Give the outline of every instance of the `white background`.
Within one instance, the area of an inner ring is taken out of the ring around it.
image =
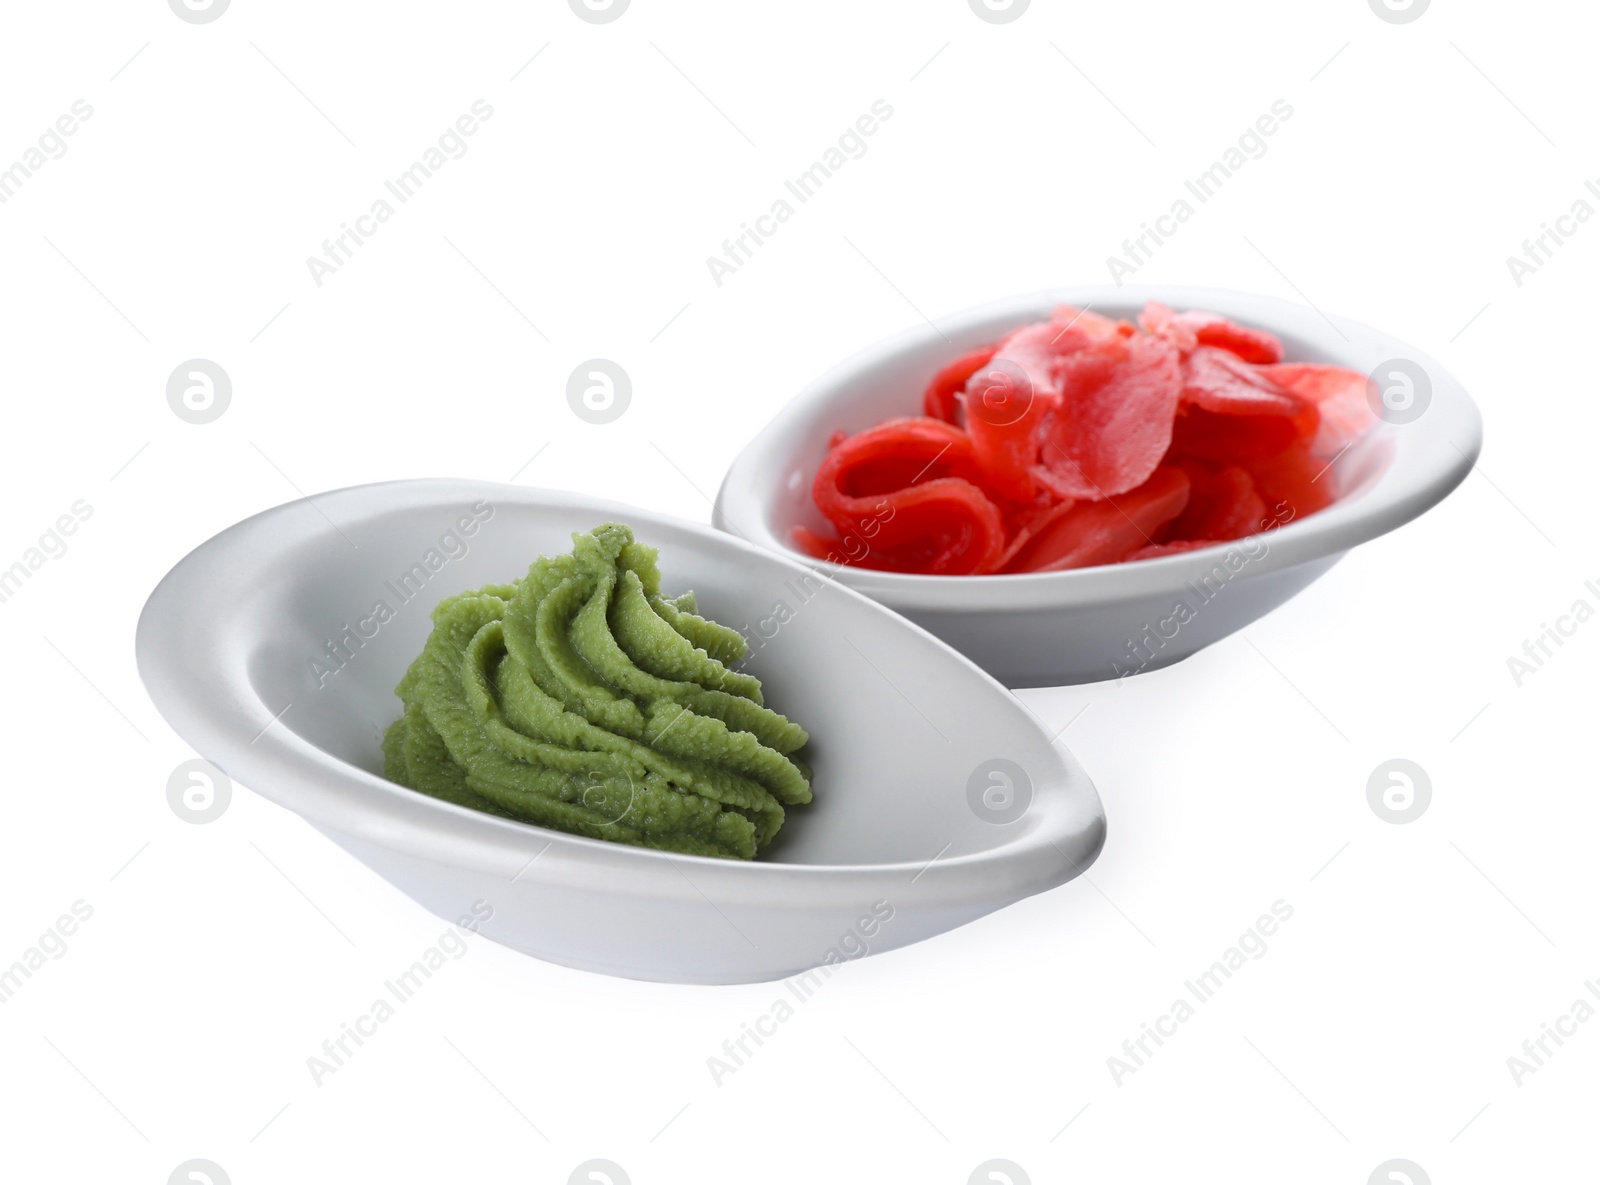
[[[0,567],[11,563],[78,498],[94,515],[0,611],[9,760],[0,854],[0,963],[17,957],[78,898],[95,914],[0,1011],[8,1180],[163,1182],[181,1161],[209,1157],[236,1182],[562,1181],[587,1157],[614,1159],[635,1182],[964,1181],[981,1160],[1012,1159],[1034,1180],[1363,1182],[1387,1158],[1411,1158],[1437,1183],[1568,1180],[1591,1159],[1600,1023],[1587,1024],[1519,1087],[1505,1062],[1597,977],[1593,682],[1600,625],[1588,624],[1519,688],[1505,661],[1600,578],[1592,521],[1596,222],[1518,287],[1504,261],[1598,179],[1590,8],[1440,0],[1414,24],[1385,23],[1363,1],[1122,4],[1038,1],[1014,24],[985,24],[960,0],[768,5],[639,1],[614,24],[587,25],[557,0],[442,5],[237,0],[215,24],[185,24],[161,0],[7,5],[0,41],[0,168],[82,98],[95,114],[0,210],[0,307],[7,397]],[[1424,519],[1359,550],[1293,603],[1189,662],[1124,684],[1023,693],[1062,736],[1097,782],[1111,820],[1108,847],[1087,877],[930,942],[849,965],[738,1073],[714,1085],[705,1060],[775,999],[778,985],[709,989],[627,982],[549,966],[479,940],[337,1074],[314,1086],[305,1060],[438,936],[443,926],[284,811],[242,789],[213,825],[180,822],[164,799],[168,773],[193,755],[153,712],[133,669],[132,632],[144,596],[181,554],[237,519],[305,492],[410,475],[455,475],[582,490],[707,521],[708,499],[740,445],[818,371],[887,333],[1016,291],[1108,280],[1106,260],[1279,98],[1294,117],[1137,277],[1270,292],[1383,327],[1443,361],[1481,401],[1488,431],[1480,471]],[[1269,946],[1137,1073],[1116,1086],[1105,1061],[1278,898],[1295,910]],[[895,114],[826,188],[719,289],[704,262],[881,97]],[[495,109],[469,146],[320,289],[304,263],[480,98]],[[608,427],[580,423],[564,402],[567,373],[598,354],[632,374],[633,407]],[[166,376],[189,357],[216,359],[235,383],[226,415],[195,427],[168,410]],[[1398,755],[1429,771],[1435,799],[1418,822],[1394,827],[1367,807],[1368,773]]]

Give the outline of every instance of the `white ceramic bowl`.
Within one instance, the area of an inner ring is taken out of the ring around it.
[[[740,454],[724,479],[714,512],[715,525],[759,545],[794,557],[919,622],[1012,688],[1090,682],[1169,665],[1234,632],[1284,602],[1329,569],[1350,548],[1394,529],[1425,512],[1463,480],[1479,453],[1482,431],[1479,413],[1462,386],[1423,353],[1376,330],[1270,297],[1209,289],[1131,286],[1066,289],[1014,298],[942,319],[937,333],[925,326],[878,344],[829,372],[799,394]],[[1251,543],[1206,549],[1150,561],[1040,574],[940,577],[901,574],[827,564],[798,554],[788,540],[794,525],[831,531],[812,503],[811,484],[834,431],[856,432],[895,416],[920,415],[922,391],[939,366],[1065,304],[1131,320],[1147,300],[1212,311],[1279,335],[1288,360],[1339,364],[1366,374],[1393,358],[1419,364],[1431,381],[1431,403],[1411,423],[1381,423],[1320,478],[1338,484],[1342,500]]]
[[[582,496],[463,481],[426,480],[353,487],[269,510],[223,532],[183,559],[152,593],[137,628],[137,665],[156,706],[185,740],[234,779],[293,811],[435,913],[454,920],[482,899],[494,912],[480,932],[514,948],[558,963],[635,978],[704,983],[765,980],[917,941],[1069,880],[1096,858],[1105,837],[1101,805],[1091,782],[1007,691],[938,639],[847,588],[819,581],[797,562],[710,529]],[[572,534],[614,519],[660,550],[665,589],[694,589],[704,612],[760,641],[743,668],[763,679],[769,703],[808,727],[816,803],[793,811],[774,845],[755,863],[674,855],[567,835],[434,800],[383,779],[380,734],[401,710],[392,689],[428,635],[431,609],[445,594],[521,576],[537,554],[570,551]],[[998,758],[1025,780],[1009,810],[987,767]],[[330,675],[326,644],[350,627],[344,657]],[[471,537],[458,529],[481,503]]]

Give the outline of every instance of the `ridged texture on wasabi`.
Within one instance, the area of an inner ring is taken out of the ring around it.
[[[805,730],[764,706],[759,680],[728,668],[747,651],[739,633],[698,616],[692,593],[669,600],[660,594],[656,551],[635,542],[628,526],[610,523],[574,537],[573,554],[535,560],[523,580],[448,597],[433,610],[433,634],[396,689],[406,708],[384,737],[385,776],[412,789],[461,805],[591,837],[691,854],[752,859],[784,822],[784,806],[811,802],[809,771],[793,754],[808,741]]]

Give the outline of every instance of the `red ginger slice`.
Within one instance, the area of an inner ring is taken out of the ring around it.
[[[1184,361],[1183,402],[1211,412],[1240,415],[1274,415],[1294,418],[1303,417],[1307,422],[1300,427],[1300,435],[1310,435],[1317,423],[1316,402],[1293,393],[1274,380],[1270,372],[1278,368],[1256,367],[1242,361],[1227,351],[1208,346],[1198,346]]]
[[[1217,470],[1192,461],[1179,461],[1179,465],[1191,480],[1190,499],[1183,512],[1167,527],[1167,539],[1173,542],[1190,541],[1221,542],[1242,538],[1261,530],[1267,517],[1265,504],[1256,489],[1250,473],[1240,466],[1230,465]]]
[[[1261,373],[1289,392],[1314,404],[1320,412],[1320,426],[1311,445],[1313,454],[1331,458],[1370,428],[1376,418],[1369,401],[1370,381],[1366,375],[1341,367],[1310,364],[1285,364],[1261,368]]]
[[[966,426],[973,439],[975,457],[993,491],[1011,501],[1027,502],[1039,491],[1033,471],[1038,459],[1041,433],[1060,400],[1062,368],[1073,355],[1095,343],[1119,338],[1118,324],[1095,314],[1062,308],[1048,321],[1023,326],[1005,337],[990,360],[973,373],[965,389]]]
[[[1165,337],[1186,352],[1198,345],[1220,348],[1251,364],[1271,364],[1281,361],[1283,354],[1280,341],[1269,332],[1237,324],[1218,314],[1197,310],[1191,310],[1179,313],[1158,302],[1149,302],[1140,316],[1140,324],[1147,332]]]
[[[1061,395],[1045,431],[1037,478],[1063,498],[1102,499],[1134,489],[1150,479],[1172,442],[1173,422],[1182,388],[1178,350],[1167,341],[1144,335],[1096,342],[1061,361]]]
[[[832,449],[822,463],[813,486],[813,498],[820,511],[839,532],[843,562],[885,570],[934,574],[969,574],[992,570],[1004,547],[1005,533],[999,510],[977,483],[980,474],[973,459],[971,440],[958,429],[933,419],[911,418],[890,421],[849,438]],[[806,549],[832,543],[810,532],[795,539]]]
[[[1242,464],[1248,469],[1270,516],[1276,521],[1285,522],[1317,512],[1333,502],[1336,492],[1332,477],[1328,472],[1331,461],[1313,453],[1309,442],[1297,441],[1279,453],[1246,461]]]
[[[1140,327],[1146,332],[1169,341],[1186,357],[1199,344],[1192,329],[1179,322],[1175,311],[1160,302],[1148,301],[1138,318]]]
[[[999,347],[999,343],[992,343],[963,355],[937,372],[924,393],[924,415],[954,425],[959,423],[958,399],[973,374],[988,363]]]
[[[1161,527],[1182,512],[1189,496],[1190,480],[1181,469],[1163,465],[1137,490],[1103,501],[1078,503],[1036,532],[1006,564],[1005,570],[1012,573],[1058,571],[1118,562],[1132,550],[1152,543]]]
[[[1034,503],[1024,508],[1014,507],[1005,517],[1009,542],[994,566],[996,571],[1005,571],[1014,557],[1035,537],[1080,503],[1069,500],[1056,502],[1053,495],[1043,492]]]

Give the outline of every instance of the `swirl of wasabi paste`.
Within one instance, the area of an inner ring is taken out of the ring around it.
[[[693,594],[662,597],[655,549],[636,543],[628,526],[611,523],[574,537],[573,554],[538,558],[521,580],[448,597],[434,609],[432,635],[396,689],[405,711],[384,735],[385,773],[389,780],[453,803],[593,838],[698,855],[751,859],[771,840],[784,822],[784,807],[812,801],[809,767],[792,755],[809,739],[802,728],[764,706],[759,680],[730,668],[748,649],[741,634],[697,615]]]

